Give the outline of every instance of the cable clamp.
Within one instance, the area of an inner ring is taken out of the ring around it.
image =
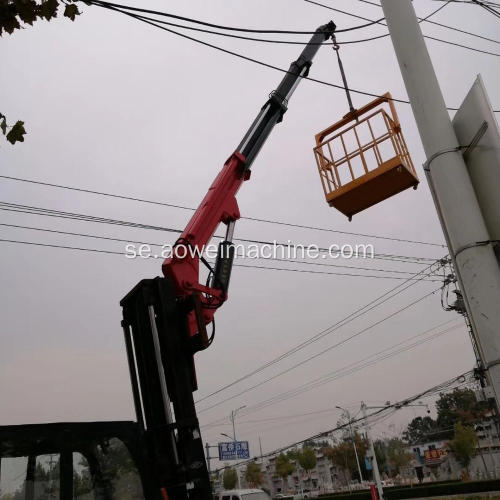
[[[455,147],[439,151],[433,154],[423,165],[423,170],[426,172],[430,173],[430,164],[437,158],[445,154],[455,152],[462,151],[460,150],[465,149],[465,146],[459,146]]]
[[[423,164],[424,171],[430,173],[430,164],[437,158],[445,154],[455,152],[464,151],[463,153],[464,159],[468,156],[476,146],[485,133],[488,127],[488,123],[484,120],[469,144],[465,146],[458,146],[442,150],[435,153]]]
[[[457,256],[464,251],[469,249],[471,248],[475,248],[479,246],[485,246],[491,244],[492,244],[496,245],[500,243],[500,240],[483,240],[485,241],[480,241],[468,244],[468,245],[461,246],[454,255],[455,260]]]
[[[486,368],[485,366],[484,370],[489,370],[491,368],[500,364],[500,358],[498,358],[486,364]]]

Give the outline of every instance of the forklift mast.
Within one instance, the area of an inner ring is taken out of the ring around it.
[[[235,222],[240,218],[236,195],[242,183],[250,178],[250,167],[275,125],[281,121],[287,109],[288,102],[301,78],[307,76],[312,60],[322,43],[333,36],[336,28],[333,21],[317,29],[297,60],[293,62],[277,89],[272,92],[237,148],[226,162],[174,247],[185,247],[164,261],[162,268],[164,277],[142,280],[121,301],[123,312],[123,326],[137,422],[143,437],[146,460],[155,483],[149,491],[154,491],[152,498],[165,500],[212,499],[210,482],[204,455],[204,450],[192,393],[197,387],[193,356],[195,352],[205,349],[212,343],[207,333],[207,325],[213,322],[215,311],[226,301],[234,253],[232,240]],[[213,269],[201,254],[221,223],[227,224],[226,237],[219,245],[217,260]],[[200,283],[199,270],[200,260],[210,269],[209,278],[205,284]]]

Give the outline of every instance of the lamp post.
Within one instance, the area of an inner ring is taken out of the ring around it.
[[[342,410],[345,414],[348,420],[349,430],[353,445],[359,475],[360,479],[360,483],[362,483],[363,482],[363,478],[360,465],[359,459],[355,442],[354,434],[352,428],[352,419],[349,411],[346,409],[342,407],[338,406],[336,406],[336,408]]]
[[[246,407],[246,405],[244,405],[240,407],[231,411],[230,418],[233,428],[233,439],[236,443],[235,421],[235,417],[237,413],[237,412]]]
[[[233,435],[232,439],[229,435],[222,433],[221,434],[221,435],[233,440],[235,455],[236,453],[236,442],[235,419],[237,413],[241,410],[247,406],[243,405],[236,409],[232,410],[230,416],[230,420],[232,424],[233,430]],[[240,477],[238,473],[238,469],[236,467],[236,471],[238,483],[238,487],[240,490],[241,486],[240,481]]]

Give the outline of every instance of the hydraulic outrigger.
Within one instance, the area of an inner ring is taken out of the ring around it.
[[[226,300],[234,253],[232,239],[235,222],[241,217],[235,196],[243,182],[250,178],[250,167],[275,125],[282,120],[290,98],[302,77],[307,76],[312,60],[322,43],[334,36],[335,24],[331,22],[318,28],[297,60],[293,62],[277,89],[272,92],[234,153],[228,159],[176,244],[186,246],[180,254],[164,261],[162,269],[164,277],[141,281],[121,302],[123,309],[123,324],[138,424],[144,433],[148,459],[155,472],[157,491],[164,491],[170,499],[207,499],[211,497],[210,483],[204,457],[204,451],[192,393],[197,387],[193,358],[193,353],[207,348],[211,344],[206,328],[213,320],[215,312]],[[210,270],[211,280],[204,284],[199,283],[199,268],[202,252],[221,223],[227,224],[226,237],[220,244],[215,268]]]

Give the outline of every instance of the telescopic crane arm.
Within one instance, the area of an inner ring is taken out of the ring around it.
[[[232,239],[235,223],[240,217],[236,195],[242,183],[250,178],[250,167],[275,125],[281,121],[287,109],[288,103],[301,78],[307,76],[314,57],[322,43],[333,36],[336,28],[335,24],[331,21],[327,24],[319,27],[303,50],[299,58],[293,62],[277,89],[272,92],[234,153],[229,157],[177,242],[175,247],[182,246],[182,251],[176,251],[173,256],[165,260],[162,267],[163,274],[173,282],[176,293],[179,298],[191,298],[195,306],[189,316],[189,329],[192,341],[192,352],[206,348],[209,344],[205,326],[213,321],[216,309],[226,300],[234,253]],[[220,243],[216,265],[211,274],[211,281],[205,284],[199,283],[199,266],[203,250],[210,241],[221,222],[227,225],[226,239]]]

